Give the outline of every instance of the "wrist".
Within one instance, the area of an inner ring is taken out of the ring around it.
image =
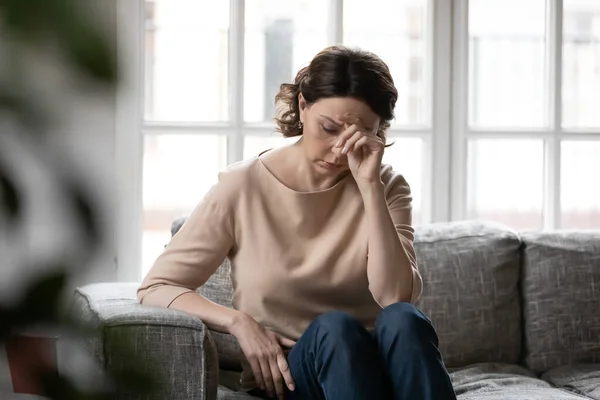
[[[231,334],[235,336],[237,331],[243,326],[247,324],[252,317],[247,314],[237,310],[232,310],[232,312],[226,327],[227,331]]]
[[[383,194],[384,190],[384,185],[379,176],[377,179],[356,181],[362,195],[364,196],[368,195],[369,196]]]

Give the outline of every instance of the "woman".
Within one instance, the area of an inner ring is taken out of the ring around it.
[[[210,329],[235,335],[245,356],[241,388],[264,398],[309,399],[455,399],[451,383],[437,347],[437,335],[428,318],[412,305],[422,291],[422,280],[417,268],[411,223],[411,195],[407,181],[382,163],[386,131],[392,118],[398,94],[386,64],[372,53],[338,46],[325,49],[297,74],[293,84],[283,84],[276,100],[281,109],[276,120],[279,131],[286,137],[301,137],[295,144],[265,152],[256,157],[233,165],[219,175],[219,182],[211,189],[155,263],[138,292],[142,304],[174,308],[198,316]],[[206,281],[227,256],[232,260],[233,310],[216,304],[193,291]]]

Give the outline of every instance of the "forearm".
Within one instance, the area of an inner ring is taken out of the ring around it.
[[[199,317],[202,322],[211,330],[224,333],[230,333],[233,326],[243,317],[241,312],[218,304],[202,296],[196,292],[189,292],[183,294],[178,297],[170,304],[169,308],[180,310],[195,316]]]
[[[368,230],[368,252],[367,275],[370,289],[376,301],[383,307],[398,302],[410,302],[412,293],[414,269],[414,260],[405,245],[407,245],[397,232],[386,202],[382,184],[378,182],[361,189],[366,214]]]

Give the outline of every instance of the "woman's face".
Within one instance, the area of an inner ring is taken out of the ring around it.
[[[303,125],[302,146],[310,162],[314,164],[317,170],[324,175],[334,176],[348,170],[348,161],[346,155],[341,154],[342,149],[335,146],[339,136],[350,124],[355,123],[367,130],[372,132],[378,129],[380,122],[380,118],[365,102],[349,97],[334,97],[321,99],[309,106],[300,93],[299,97],[300,119]],[[343,122],[349,124],[345,126]]]

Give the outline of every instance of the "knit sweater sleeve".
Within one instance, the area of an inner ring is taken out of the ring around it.
[[[234,246],[234,214],[237,180],[228,172],[222,172],[219,176],[219,181],[209,191],[196,207],[181,228],[173,237],[163,252],[154,263],[138,290],[138,301],[145,305],[168,307],[176,298],[185,293],[193,291],[205,283],[208,279],[217,269]]]

